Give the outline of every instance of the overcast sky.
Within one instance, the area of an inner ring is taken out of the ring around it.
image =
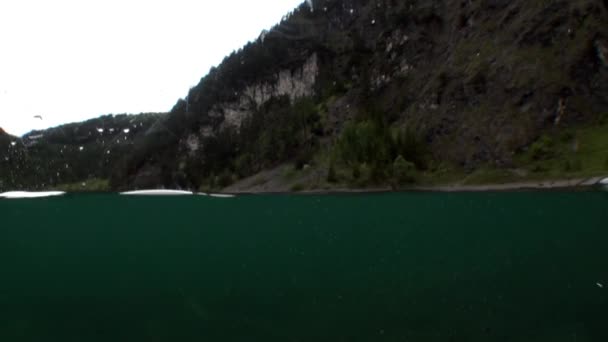
[[[217,65],[227,54],[259,36],[261,31],[279,22],[283,16],[304,1],[298,0],[225,0],[215,1],[193,0],[1,0],[0,5],[0,127],[12,134],[21,135],[29,131],[114,113],[164,112],[170,110],[177,100],[186,96],[189,88],[197,84],[213,65]],[[39,114],[43,119],[34,119]]]

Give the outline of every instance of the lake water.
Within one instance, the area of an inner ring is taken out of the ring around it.
[[[438,194],[434,193],[303,196],[246,196],[228,199],[204,197],[126,197],[108,194],[77,195],[31,200],[0,200],[0,341],[325,341],[329,342],[348,341],[608,341],[608,192],[523,192],[507,193]]]

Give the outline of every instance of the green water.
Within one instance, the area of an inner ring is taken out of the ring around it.
[[[115,195],[71,195],[59,198],[0,201],[0,341],[329,341],[608,341],[608,193],[593,192],[554,193],[400,194],[342,196],[250,196],[228,199],[201,197],[122,197]]]

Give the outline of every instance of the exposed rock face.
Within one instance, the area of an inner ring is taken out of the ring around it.
[[[244,89],[235,93],[238,100],[214,104],[206,115],[221,122],[218,131],[229,129],[239,130],[242,122],[247,118],[251,117],[254,112],[271,99],[287,95],[291,102],[301,98],[314,96],[316,83],[319,73],[319,63],[317,54],[314,53],[307,58],[303,64],[295,68],[281,70],[266,80],[247,85]],[[201,126],[195,133],[191,133],[181,140],[179,150],[188,156],[193,157],[202,147],[204,140],[217,134],[212,124]]]
[[[595,43],[597,51],[598,57],[602,62],[604,66],[604,67],[608,67],[608,43],[605,41],[598,39]]]
[[[197,151],[199,150],[200,146],[200,140],[197,135],[193,134],[190,134],[187,138],[185,143],[187,147],[187,149],[189,156],[194,156]]]
[[[282,70],[275,74],[272,81],[266,81],[248,85],[241,93],[238,99],[234,102],[215,104],[208,114],[211,117],[223,119],[222,128],[231,127],[239,128],[243,120],[248,117],[259,107],[271,99],[285,95],[292,101],[304,97],[314,95],[314,89],[319,70],[317,53],[313,53],[302,66],[294,70]]]

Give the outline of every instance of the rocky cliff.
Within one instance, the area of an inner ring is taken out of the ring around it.
[[[508,1],[494,0],[472,1],[316,1],[311,7],[304,4],[256,41],[231,55],[191,90],[186,99],[178,103],[170,115],[177,122],[171,129],[172,138],[161,148],[173,151],[167,161],[154,160],[159,174],[144,185],[196,187],[204,180],[227,172],[233,180],[279,163],[300,158],[299,151],[302,146],[324,146],[331,149],[346,123],[372,117],[391,127],[411,127],[422,134],[431,154],[425,158],[437,162],[447,162],[471,170],[481,165],[508,167],[513,164],[513,156],[525,149],[547,129],[594,121],[608,109],[606,50],[608,33],[607,2],[596,0],[566,1]],[[288,116],[296,114],[283,108],[297,106],[297,99],[308,98],[314,105],[318,120],[290,132],[307,137],[294,142],[301,147],[291,148],[274,142],[276,148],[291,151],[278,157],[267,156],[261,135],[274,139],[268,132],[282,129],[266,119],[279,111]],[[138,169],[151,167],[138,156],[125,177],[117,176],[115,186],[127,186],[137,179]],[[256,133],[247,135],[256,124],[249,121],[257,117]],[[248,149],[249,144],[261,144],[259,149]],[[153,148],[142,155],[155,154]]]

